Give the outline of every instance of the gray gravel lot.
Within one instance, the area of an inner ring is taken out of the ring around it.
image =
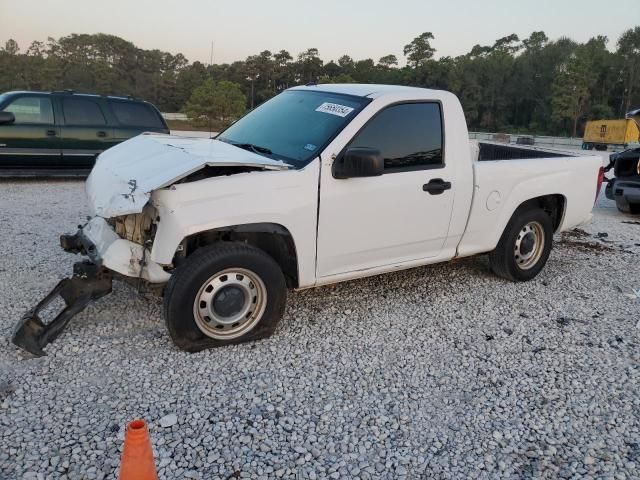
[[[138,416],[148,420],[161,479],[186,478],[640,478],[639,301],[631,292],[640,288],[640,229],[639,218],[619,214],[611,202],[601,198],[592,224],[558,241],[546,268],[533,282],[516,284],[493,277],[484,256],[291,294],[285,316],[274,338],[190,355],[174,348],[163,325],[160,301],[142,298],[126,286],[116,284],[114,292],[80,314],[40,360],[20,353],[6,340],[14,322],[61,278],[69,274],[74,258],[57,247],[57,236],[82,222],[87,212],[82,181],[74,181],[0,182],[0,478],[116,478],[125,423]]]

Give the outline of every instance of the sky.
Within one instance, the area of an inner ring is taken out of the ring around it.
[[[377,61],[382,55],[393,54],[403,60],[403,47],[422,32],[431,31],[435,38],[436,57],[466,54],[475,44],[490,45],[498,38],[515,33],[522,39],[533,31],[542,30],[552,39],[567,36],[577,41],[585,41],[596,34],[609,36],[609,48],[614,49],[616,41],[624,30],[640,25],[640,0],[341,0],[233,0],[99,0],[0,0],[0,44],[13,37],[24,51],[32,41],[78,33],[105,33],[117,35],[143,48],[182,53],[191,61],[209,62],[213,44],[213,63],[228,63],[267,50],[275,52],[285,48],[294,56],[308,48],[316,48],[325,62],[347,53],[355,59],[372,58]]]

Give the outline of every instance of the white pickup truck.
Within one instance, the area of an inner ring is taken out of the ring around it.
[[[74,266],[74,276],[64,280],[17,324],[13,342],[36,355],[56,337],[72,316],[92,301],[110,292],[113,277],[164,294],[164,315],[171,337],[180,348],[191,351],[262,338],[271,334],[284,313],[287,289],[303,289],[488,252],[492,270],[501,277],[520,281],[534,278],[548,260],[553,234],[588,221],[603,178],[601,157],[494,143],[470,142],[462,108],[455,95],[444,91],[385,85],[312,85],[288,89],[240,119],[214,139],[183,138],[145,133],[101,154],[86,184],[92,218],[74,235],[61,236],[63,249],[90,257]],[[38,314],[59,294],[67,307],[48,324]]]

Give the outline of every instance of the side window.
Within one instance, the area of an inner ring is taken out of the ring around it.
[[[62,102],[63,106],[63,112],[66,125],[81,126],[97,126],[106,125],[106,119],[99,105],[95,102],[91,100],[78,97],[65,97]]]
[[[439,103],[407,103],[388,107],[375,116],[356,136],[348,146],[353,147],[366,147],[379,149],[384,159],[385,171],[392,172],[440,167],[444,165],[441,108]]]
[[[51,99],[47,97],[37,96],[25,96],[18,98],[5,107],[3,111],[12,112],[15,117],[15,124],[45,124],[50,125],[54,124],[54,118]]]
[[[119,123],[126,126],[164,128],[164,126],[159,118],[157,113],[150,107],[142,103],[129,102],[123,101],[111,101],[110,103],[114,114],[116,117]]]

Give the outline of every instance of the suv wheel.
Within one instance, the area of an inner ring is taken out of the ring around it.
[[[260,339],[271,335],[283,315],[286,301],[286,283],[279,265],[263,251],[245,244],[226,242],[221,242],[201,249],[194,253],[174,272],[167,285],[164,301],[165,320],[170,334],[175,344],[183,350],[194,351]]]

